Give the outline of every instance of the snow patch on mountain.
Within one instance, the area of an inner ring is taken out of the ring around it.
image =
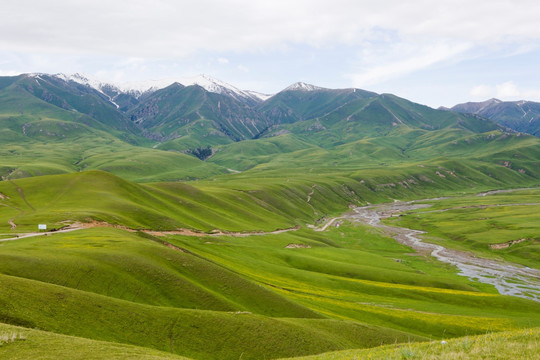
[[[71,81],[88,86],[106,95],[112,92],[117,93],[125,93],[133,96],[137,98],[144,94],[154,92],[176,83],[186,86],[191,86],[196,85],[200,86],[209,92],[231,96],[236,99],[244,102],[257,103],[265,100],[272,96],[251,91],[247,91],[241,90],[227,83],[204,74],[192,77],[180,78],[171,78],[155,80],[126,82],[122,83],[105,82],[80,73],[70,75],[60,74],[55,74],[54,76],[67,82]]]
[[[260,99],[261,101],[265,101],[274,96],[274,94],[265,94],[250,90],[243,90],[252,96],[253,97]]]
[[[83,74],[77,73],[68,75],[61,73],[59,73],[52,76],[58,78],[67,82],[72,81],[84,85],[86,85],[99,91],[102,92],[102,88],[110,84],[88,76]]]
[[[114,96],[121,92],[118,88],[111,84],[102,81],[95,78],[90,77],[86,75],[78,73],[67,75],[62,73],[58,73],[53,75],[53,76],[66,82],[74,82],[82,85],[87,86],[99,92],[108,98],[109,102],[116,106],[117,109],[119,106],[114,100]]]
[[[302,82],[297,82],[284,89],[284,91],[296,90],[305,91],[311,91],[322,90],[323,88],[313,85]]]
[[[228,95],[239,100],[244,100],[258,101],[260,98],[254,96],[248,92],[239,89],[220,80],[211,77],[203,74],[198,76],[181,79],[178,82],[186,86],[194,85],[198,85],[202,87],[206,90],[213,93]]]
[[[129,94],[137,98],[144,94],[154,92],[158,90],[163,89],[176,83],[178,83],[178,81],[170,79],[161,79],[157,80],[135,81],[114,84],[121,92]]]

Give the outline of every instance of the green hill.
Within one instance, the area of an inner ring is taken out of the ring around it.
[[[37,359],[42,360],[65,359],[83,360],[114,359],[132,359],[155,360],[167,359],[168,360],[186,360],[188,358],[146,348],[116,343],[92,340],[84,338],[56,334],[49,332],[8,325],[4,324],[0,324],[0,356],[7,359]]]
[[[535,359],[540,350],[539,344],[540,328],[488,334],[479,336],[471,336],[449,340],[444,342],[438,341],[427,343],[387,346],[366,350],[356,350],[328,353],[315,356],[293,358],[297,360],[325,360],[330,359],[334,360],[359,359],[372,359],[376,360],[383,359],[443,359],[447,360],[462,359],[478,360],[483,359]]]

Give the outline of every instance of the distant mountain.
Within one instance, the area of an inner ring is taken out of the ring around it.
[[[261,101],[264,95],[254,92],[241,90],[220,80],[216,79],[204,74],[192,77],[184,78],[172,78],[156,80],[140,81],[120,83],[110,82],[105,82],[89,77],[89,76],[76,73],[71,75],[58,74],[52,75],[67,82],[75,82],[84,85],[111,96],[110,99],[113,103],[117,96],[121,94],[128,95],[138,98],[142,96],[168,87],[176,83],[180,84],[184,86],[198,85],[209,92],[226,95],[234,98],[237,100],[253,105]]]
[[[144,131],[145,136],[163,143],[158,147],[166,149],[181,150],[229,143],[254,138],[271,124],[255,110],[254,101],[242,97],[237,93],[226,91],[220,93],[208,91],[199,85],[183,86],[179,82],[162,89],[158,90],[142,99],[137,106],[126,113],[137,126]]]
[[[540,103],[529,101],[521,101],[507,102],[496,99],[491,99],[483,102],[470,102],[456,105],[449,110],[464,113],[477,114],[483,116],[492,120],[503,126],[514,130],[520,132],[531,134],[536,136],[540,136]]]
[[[70,117],[74,121],[82,123],[95,129],[107,131],[117,137],[132,142],[137,142],[137,138],[141,136],[141,130],[120,111],[119,107],[111,98],[111,92],[107,93],[107,88],[104,83],[101,88],[96,85],[90,86],[74,80],[54,75],[40,74],[27,74],[10,78],[9,85],[1,89],[0,112],[7,113],[11,111],[22,114],[33,114],[43,116],[48,112],[56,113],[59,109],[66,110],[71,113]],[[45,108],[50,109],[45,112]]]
[[[301,83],[297,83],[280,92],[258,106],[258,110],[275,124],[260,136],[267,137],[287,133],[293,133],[308,142],[319,146],[330,147],[366,138],[385,136],[400,129],[433,131],[453,128],[475,133],[502,129],[490,120],[474,115],[453,113],[434,109],[414,103],[390,94],[380,94],[358,89],[327,89]]]
[[[197,77],[183,83],[169,81],[122,85],[99,81],[79,74],[71,75],[28,74],[12,77],[0,77],[0,155],[5,158],[0,164],[0,176],[12,178],[95,169],[105,170],[138,181],[154,181],[202,178],[232,171],[246,171],[252,168],[279,169],[285,162],[296,169],[321,166],[345,166],[354,171],[360,164],[374,166],[405,161],[423,161],[434,158],[472,158],[471,162],[489,161],[529,176],[534,174],[534,166],[517,159],[537,159],[537,138],[508,133],[504,127],[481,115],[438,110],[389,94],[380,94],[358,89],[330,89],[298,82],[271,96],[243,90],[206,76]],[[470,112],[479,112],[490,103],[471,108]],[[524,104],[518,104],[527,112]],[[504,149],[512,147],[511,153]]]
[[[288,123],[294,123],[298,121],[325,116],[354,101],[362,100],[378,96],[375,93],[357,89],[327,89],[304,83],[298,82],[286,88],[259,105],[258,110],[266,117],[271,118],[275,124]]]
[[[207,149],[250,139],[266,138],[290,132],[308,143],[330,147],[366,138],[384,136],[400,128],[426,130],[430,131],[451,128],[463,129],[474,132],[482,132],[500,129],[497,125],[476,115],[463,115],[422,106],[389,94],[380,94],[358,89],[329,89],[301,82],[295,83],[274,95],[266,95],[250,91],[244,91],[222,81],[203,75],[190,78],[119,84],[101,81],[82,74],[65,75],[29,74],[11,78],[0,78],[0,89],[5,97],[12,99],[0,105],[5,109],[13,107],[8,113],[42,107],[44,102],[51,106],[84,116],[75,117],[76,121],[133,143],[151,143],[155,148],[193,153],[199,152],[212,153]],[[24,107],[23,103],[31,103],[35,105]]]

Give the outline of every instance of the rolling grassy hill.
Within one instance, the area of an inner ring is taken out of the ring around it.
[[[496,257],[538,268],[537,229],[534,225],[537,189],[476,198],[471,195],[481,191],[538,186],[540,175],[540,138],[504,131],[499,125],[479,116],[430,109],[389,94],[380,95],[360,90],[334,90],[294,86],[259,104],[243,102],[193,86],[174,85],[136,99],[126,97],[118,109],[112,102],[118,96],[50,76],[0,78],[0,317],[0,355],[26,358],[71,352],[82,359],[85,346],[111,358],[125,356],[156,358],[253,359],[303,356],[335,351],[458,337],[540,326],[540,303],[531,300],[499,295],[494,287],[458,275],[457,269],[404,246],[372,227],[339,219],[323,232],[315,228],[355,206],[394,201],[453,196],[437,203],[432,212],[413,211],[393,221],[408,227],[428,230],[433,241],[488,257]],[[211,146],[211,155],[204,162],[181,151]],[[27,238],[22,235],[37,230],[37,224],[45,224],[54,231]],[[412,351],[434,353],[433,345],[408,345]],[[394,355],[405,348],[384,348],[370,352]],[[488,247],[522,238],[527,240],[501,249]],[[24,339],[2,340],[2,332],[23,334]],[[337,355],[363,354],[361,349]],[[514,335],[534,337],[534,331]],[[50,352],[38,343],[50,342]]]
[[[277,185],[274,178],[247,185],[246,173],[234,175],[228,180],[198,182],[191,185],[176,183],[140,184],[132,183],[105,172],[83,172],[72,174],[34,177],[0,183],[1,202],[0,213],[4,234],[33,230],[38,222],[61,228],[68,221],[94,222],[94,228],[31,238],[0,242],[0,309],[0,322],[96,340],[141,346],[195,358],[251,358],[292,356],[424,339],[460,336],[539,325],[539,303],[497,294],[493,288],[457,276],[454,269],[425,257],[411,254],[409,249],[365,227],[345,223],[321,233],[307,228],[306,223],[325,213],[345,211],[348,201],[381,201],[408,191],[402,187],[383,187],[381,195],[366,188],[344,189],[340,179],[326,173],[313,188],[299,177],[285,185]],[[299,230],[273,234],[244,236],[202,234],[157,236],[148,230],[172,230],[182,226],[197,230],[271,230],[300,224]],[[118,225],[113,229],[103,222]]]
[[[78,337],[61,335],[54,333],[3,324],[0,324],[0,354],[3,358],[10,359],[38,359],[42,360],[65,359],[101,359],[105,358],[110,359],[133,359],[156,360],[166,359],[169,360],[187,360],[188,358],[146,348],[116,343],[92,340]]]
[[[328,353],[315,356],[293,358],[297,360],[324,360],[369,359],[377,360],[382,359],[390,360],[405,359],[438,359],[451,360],[464,358],[474,360],[487,359],[535,359],[540,349],[539,345],[540,329],[527,329],[522,330],[466,337],[449,340],[444,342],[436,341],[425,343],[391,346],[387,346],[366,350],[357,350]]]

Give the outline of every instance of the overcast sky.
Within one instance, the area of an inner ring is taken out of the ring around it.
[[[493,97],[505,100],[540,100],[540,1],[518,0],[409,0],[286,0],[192,0],[2,0],[0,18],[0,76],[31,72],[62,73],[84,73],[98,78],[117,82],[191,76],[204,73],[241,88],[267,93],[274,93],[297,81],[332,88],[356,87],[381,93],[388,92],[430,106],[450,106],[460,102],[484,100]]]

